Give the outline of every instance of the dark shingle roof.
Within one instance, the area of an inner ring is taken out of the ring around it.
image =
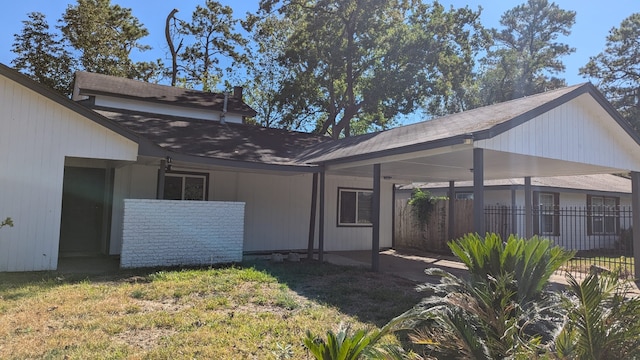
[[[236,160],[270,164],[282,164],[304,166],[326,162],[350,160],[387,155],[391,152],[409,152],[442,145],[449,141],[472,137],[476,139],[491,137],[531,119],[586,92],[598,92],[590,83],[555,90],[502,103],[475,109],[385,131],[335,140],[317,135],[238,124],[221,124],[214,121],[189,119],[153,114],[118,111],[111,109],[96,110],[101,114],[167,150],[194,156]]]
[[[108,95],[118,97],[136,99],[145,101],[208,109],[215,111],[223,111],[224,94],[204,92],[200,91],[169,86],[149,83],[141,81],[94,73],[84,72],[75,72],[74,100],[80,100],[81,95]],[[240,99],[229,95],[227,107],[228,111],[248,116],[255,116],[256,112],[247,105]]]
[[[405,149],[433,142],[460,137],[471,136],[475,139],[494,136],[503,131],[505,126],[515,126],[524,121],[529,120],[585,92],[595,90],[592,84],[587,83],[546,92],[501,103],[483,107],[422,122],[390,129],[385,131],[342,139],[337,142],[323,143],[302,153],[299,160],[317,163],[340,159],[382,155],[386,152],[394,150]]]
[[[163,149],[184,155],[277,165],[290,165],[307,166],[295,159],[300,150],[330,140],[326,137],[312,134],[241,124],[228,123],[222,124],[216,121],[191,119],[172,116],[124,111],[117,112],[110,109],[93,109],[97,112],[140,136],[148,139]]]

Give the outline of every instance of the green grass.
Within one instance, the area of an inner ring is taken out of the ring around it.
[[[391,276],[361,270],[311,262],[272,264],[264,260],[226,268],[147,271],[129,271],[111,276],[94,276],[78,275],[62,277],[55,273],[2,273],[0,279],[0,359],[42,358],[47,359],[82,359],[93,358],[116,359],[179,359],[184,358],[249,359],[308,358],[301,342],[307,329],[321,335],[329,329],[336,330],[341,322],[352,323],[354,329],[383,326],[389,320],[416,304],[420,297],[411,282]]]
[[[567,262],[562,268],[563,271],[567,271],[575,273],[589,273],[592,266],[595,266],[613,271],[620,270],[621,276],[630,279],[634,278],[634,257],[614,256],[590,256],[588,257],[576,257]]]

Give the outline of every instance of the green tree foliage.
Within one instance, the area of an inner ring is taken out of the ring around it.
[[[589,62],[579,70],[581,74],[598,80],[598,86],[616,108],[632,125],[636,130],[640,132],[640,13],[636,13],[623,20],[618,28],[612,28],[607,36],[605,49],[602,53],[590,58]]]
[[[21,34],[15,34],[12,50],[17,56],[12,61],[13,66],[34,80],[61,93],[70,94],[75,60],[65,47],[63,41],[59,35],[51,32],[44,14],[37,12],[28,13],[28,20],[23,20],[23,28]]]
[[[218,1],[207,0],[203,6],[198,5],[192,14],[191,21],[179,20],[176,32],[184,38],[184,50],[178,54],[180,77],[187,87],[200,87],[205,91],[212,91],[221,81],[226,70],[230,74],[238,71],[238,65],[247,65],[249,61],[244,51],[248,41],[239,33],[234,30],[239,20],[233,18],[233,11],[231,7],[221,5]],[[225,68],[221,59],[230,60],[231,64]]]
[[[68,95],[73,74],[77,69],[117,76],[139,79],[147,81],[158,75],[161,64],[159,60],[155,62],[135,62],[130,57],[133,51],[145,51],[151,48],[140,43],[140,39],[149,33],[128,8],[123,8],[118,5],[111,5],[110,0],[78,0],[77,4],[68,6],[59,21],[58,32],[51,32],[44,16],[38,13],[30,13],[20,34],[15,34],[12,51],[17,55],[12,62],[16,69],[23,72],[42,83]]]
[[[287,40],[291,34],[292,24],[287,18],[281,19],[272,15],[267,16],[259,21],[254,15],[249,15],[243,25],[251,34],[251,62],[249,66],[249,83],[247,87],[246,101],[257,113],[256,120],[260,125],[268,127],[285,127],[284,118],[287,110],[285,106],[279,106],[278,97],[281,91],[288,72],[286,68],[279,63],[278,58],[285,50]],[[300,115],[289,128],[300,128],[305,119],[304,114]]]
[[[122,77],[140,79],[148,81],[159,69],[158,64],[153,62],[134,62],[130,57],[132,50],[143,51],[150,50],[149,46],[140,44],[139,40],[148,34],[147,30],[132,13],[130,8],[123,8],[118,5],[111,5],[110,0],[77,0],[77,5],[68,6],[62,17],[60,29],[65,39],[78,54],[78,58],[81,68],[86,71],[99,73]]]
[[[566,70],[560,58],[575,52],[574,48],[558,41],[558,36],[568,36],[575,21],[575,11],[562,10],[555,3],[544,0],[529,0],[525,3],[505,12],[500,19],[503,30],[491,29],[494,44],[481,62],[483,70],[480,76],[480,104],[487,105],[522,97],[565,86],[565,81],[552,75]]]
[[[353,131],[362,132],[390,126],[397,115],[410,113],[431,96],[451,86],[444,79],[452,69],[448,66],[457,62],[466,65],[472,63],[476,31],[479,27],[476,13],[467,8],[447,11],[438,2],[428,5],[416,0],[343,0],[337,1],[315,0],[262,0],[258,18],[274,14],[291,23],[292,27],[278,60],[287,71],[288,76],[282,83],[278,98],[279,105],[287,111],[282,121],[284,127],[294,127],[296,119],[306,119],[304,126],[322,134],[328,133],[334,137],[349,136]]]

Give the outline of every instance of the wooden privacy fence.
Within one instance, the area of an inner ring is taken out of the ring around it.
[[[438,200],[434,205],[425,225],[419,224],[412,212],[412,208],[408,203],[409,199],[396,199],[395,205],[394,228],[394,238],[396,247],[403,247],[414,248],[426,251],[441,252],[449,252],[447,242],[452,239],[456,239],[468,233],[473,231],[473,201],[469,200],[455,200],[454,209],[454,219],[455,219],[453,232],[449,235],[449,200]]]

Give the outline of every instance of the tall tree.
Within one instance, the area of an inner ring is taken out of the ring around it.
[[[501,30],[491,29],[494,44],[482,62],[484,70],[481,76],[481,104],[488,104],[505,101],[565,86],[565,81],[552,75],[564,71],[565,67],[560,58],[575,52],[575,48],[557,41],[559,36],[568,36],[575,21],[575,11],[562,10],[554,2],[550,3],[546,0],[529,0],[525,3],[505,12],[499,22],[505,28]]]
[[[110,4],[110,0],[78,0],[76,5],[69,5],[63,14],[55,31],[51,31],[44,15],[37,13],[29,14],[20,34],[15,34],[12,50],[17,56],[11,61],[16,68],[42,83],[67,95],[71,93],[71,83],[74,71],[82,70],[148,81],[159,74],[161,66],[160,60],[153,62],[134,62],[130,56],[133,51],[148,51],[148,46],[140,44],[139,40],[149,33],[132,13],[130,9]]]
[[[51,32],[44,14],[37,12],[28,13],[28,20],[23,20],[23,27],[20,34],[15,34],[12,50],[18,56],[11,61],[14,67],[34,80],[59,92],[70,95],[75,60],[65,48],[59,35]]]
[[[198,5],[192,14],[191,21],[180,21],[178,32],[186,38],[184,51],[178,55],[181,62],[180,67],[184,74],[183,79],[188,87],[200,85],[204,91],[211,91],[220,83],[225,71],[232,72],[235,66],[248,64],[248,59],[243,51],[248,41],[239,33],[234,30],[238,20],[233,18],[233,11],[231,7],[221,5],[218,1],[207,0],[204,7]],[[227,61],[231,62],[226,68]]]
[[[580,70],[580,74],[598,80],[598,86],[617,109],[632,125],[636,130],[640,132],[640,13],[636,13],[623,20],[618,28],[612,28],[609,33],[604,52],[590,58],[589,62]]]
[[[292,24],[292,29],[278,62],[289,71],[278,96],[280,105],[290,110],[284,120],[285,124],[292,125],[301,115],[308,116],[315,131],[322,134],[329,133],[335,138],[350,135],[352,131],[361,132],[389,126],[397,115],[410,113],[446,84],[437,80],[450,70],[446,65],[449,61],[473,62],[471,55],[474,32],[479,26],[476,13],[467,8],[447,11],[437,2],[427,5],[418,0],[262,0],[260,14],[277,13]]]
[[[169,49],[172,62],[171,68],[169,72],[171,77],[171,86],[176,86],[177,81],[178,67],[177,61],[178,59],[178,54],[183,44],[182,40],[180,40],[177,47],[175,46],[174,41],[174,36],[177,31],[175,30],[177,27],[177,20],[175,15],[179,10],[174,8],[169,14],[166,19],[165,24],[165,36]]]
[[[275,16],[269,16],[256,23],[257,18],[250,14],[242,24],[251,34],[250,51],[252,55],[249,67],[249,73],[246,96],[246,101],[257,113],[255,120],[258,124],[267,127],[299,128],[301,123],[305,120],[305,116],[299,116],[295,124],[287,124],[284,120],[288,108],[279,106],[278,97],[287,76],[287,69],[278,62],[279,57],[286,47],[286,42],[291,32],[292,24],[288,19],[281,19]]]
[[[159,68],[158,62],[134,62],[130,57],[132,51],[145,51],[151,48],[147,45],[141,44],[139,40],[149,34],[147,30],[132,13],[130,8],[123,8],[118,5],[111,5],[110,0],[77,0],[77,4],[73,6],[68,6],[60,21],[60,27],[65,39],[78,54],[78,59],[83,70],[117,76],[147,80],[156,75]]]

